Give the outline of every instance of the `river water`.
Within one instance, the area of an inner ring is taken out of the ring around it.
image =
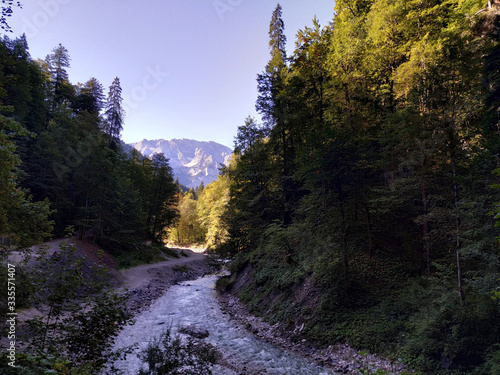
[[[176,334],[179,327],[190,325],[209,330],[209,336],[204,340],[217,348],[223,355],[226,362],[238,364],[238,372],[217,365],[212,370],[214,375],[255,374],[320,375],[334,374],[334,372],[324,369],[294,353],[279,348],[259,340],[230,319],[228,315],[222,313],[217,301],[215,289],[216,276],[207,276],[194,281],[189,281],[169,288],[163,296],[158,299],[146,310],[135,317],[135,323],[124,328],[115,341],[115,349],[121,348],[137,343],[137,347],[132,354],[128,355],[125,361],[116,362],[114,366],[123,371],[124,375],[136,375],[141,366],[141,361],[138,357],[139,353],[147,347],[150,340],[161,335],[171,325],[172,333]]]

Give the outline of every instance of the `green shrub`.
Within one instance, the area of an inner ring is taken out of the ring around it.
[[[44,259],[33,279],[37,291],[36,300],[48,308],[47,316],[38,316],[29,320],[19,330],[21,338],[28,343],[28,347],[22,358],[27,361],[25,366],[36,373],[38,365],[48,369],[42,373],[54,373],[60,369],[62,373],[73,374],[94,374],[99,372],[107,362],[120,354],[111,352],[113,339],[118,333],[121,327],[130,320],[125,307],[125,298],[112,291],[106,269],[101,267],[84,268],[82,261],[74,257],[74,247],[61,243],[59,251],[49,258]]]
[[[172,336],[170,328],[158,338],[151,340],[147,347],[140,356],[143,361],[143,368],[139,371],[139,375],[212,375],[211,367],[216,361],[217,353],[209,345],[196,345],[191,339],[185,344],[182,343],[180,336]]]
[[[251,285],[245,285],[238,295],[239,299],[244,303],[248,304],[249,303],[253,300],[254,296],[254,291]]]
[[[15,367],[10,366],[5,352],[0,353],[0,369],[4,375],[35,375],[56,374],[79,375],[93,375],[95,374],[91,364],[82,364],[78,366],[73,366],[67,358],[62,358],[52,355],[46,355],[42,353],[30,354],[21,353],[16,355]]]
[[[126,249],[122,249],[118,251],[114,250],[113,255],[117,263],[117,269],[123,269],[130,268],[144,264],[150,264],[165,261],[165,256],[172,258],[180,258],[176,250],[163,247],[153,244],[149,245],[143,244],[139,245],[129,245]]]
[[[189,272],[189,268],[185,265],[176,265],[172,267],[172,270],[176,272],[185,273]]]
[[[224,276],[217,279],[216,284],[216,289],[221,292],[225,292],[229,291],[234,284],[230,279],[230,276]]]

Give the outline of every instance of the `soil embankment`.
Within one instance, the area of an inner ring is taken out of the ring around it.
[[[229,277],[230,285],[218,294],[219,303],[223,311],[230,315],[233,320],[237,322],[258,338],[273,345],[293,351],[313,360],[322,366],[329,367],[339,374],[359,375],[363,371],[367,373],[401,374],[408,370],[403,363],[394,363],[386,359],[363,350],[358,350],[344,343],[337,343],[322,347],[310,342],[301,335],[307,321],[295,322],[295,329],[289,329],[286,324],[280,322],[273,324],[269,324],[264,317],[255,316],[251,314],[248,307],[241,302],[237,296],[247,285],[251,285],[252,277],[252,270],[250,266],[246,266],[239,274],[234,274]],[[306,279],[302,284],[297,286],[293,292],[296,305],[301,306],[313,307],[318,301],[318,291],[314,289],[312,280]],[[277,300],[280,292],[276,291]]]
[[[223,293],[218,295],[219,302],[222,309],[227,314],[236,322],[261,340],[274,345],[278,347],[287,349],[312,360],[318,364],[332,369],[338,374],[359,375],[362,368],[367,373],[374,374],[379,372],[390,375],[401,374],[407,370],[403,364],[394,364],[387,360],[376,355],[360,352],[346,344],[337,344],[322,348],[311,345],[306,339],[298,339],[298,331],[292,332],[286,329],[279,323],[272,325],[267,322],[261,317],[257,317],[251,314],[246,306],[236,297],[229,293]]]

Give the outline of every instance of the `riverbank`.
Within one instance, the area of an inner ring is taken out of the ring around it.
[[[333,345],[326,348],[318,348],[303,340],[297,340],[298,332],[291,332],[286,330],[279,324],[271,325],[262,318],[251,315],[246,307],[234,294],[218,292],[217,299],[222,311],[243,329],[249,332],[260,340],[284,349],[289,350],[322,366],[333,369],[337,374],[360,374],[359,369],[375,371],[379,369],[390,374],[400,374],[406,369],[402,365],[392,363],[376,355],[360,353],[346,344]],[[168,288],[184,281],[193,280],[217,270],[218,265],[204,255],[183,249],[189,256],[181,259],[136,267],[121,272],[125,283],[128,288],[129,301],[127,305],[134,316],[145,310],[160,297],[165,294]]]
[[[152,304],[163,296],[172,286],[180,284],[184,281],[194,280],[217,271],[220,267],[219,263],[206,255],[190,251],[186,249],[174,249],[180,257],[153,264],[148,264],[118,271],[114,266],[112,259],[105,254],[104,261],[109,270],[109,276],[113,279],[117,289],[129,296],[126,306],[134,319],[149,308]],[[260,340],[291,351],[315,362],[319,365],[332,369],[339,374],[359,374],[358,368],[382,369],[398,375],[400,368],[393,366],[388,362],[372,355],[361,355],[351,348],[344,345],[335,346],[320,350],[313,347],[306,342],[290,340],[295,334],[282,329],[279,324],[271,326],[262,319],[251,315],[243,304],[234,295],[217,293],[217,301],[222,311],[244,331],[248,332]],[[99,252],[97,247],[75,241],[76,253],[85,259],[86,269],[91,265],[103,262],[103,257],[97,257]],[[249,364],[223,360],[222,366],[238,371],[243,369],[249,373],[250,369]],[[30,309],[29,313],[43,316],[45,312],[35,309]],[[210,330],[210,326],[206,324],[203,328]]]
[[[143,265],[120,271],[123,282],[121,289],[124,290],[128,298],[126,304],[133,316],[146,309],[157,299],[164,294],[169,287],[178,284],[183,281],[194,280],[205,275],[213,273],[220,269],[219,264],[204,254],[194,252],[187,249],[172,249],[177,250],[180,255],[179,259],[172,259],[161,263]]]
[[[369,374],[375,374],[377,370],[385,371],[384,374],[401,374],[408,370],[404,365],[393,363],[376,355],[357,351],[346,344],[338,344],[329,346],[326,348],[319,348],[312,345],[304,339],[299,339],[300,328],[299,326],[295,332],[284,329],[279,323],[272,325],[266,322],[263,318],[254,316],[250,314],[248,309],[238,298],[231,294],[226,292],[218,292],[218,301],[223,311],[229,315],[232,319],[261,340],[282,348],[292,351],[321,365],[332,369],[339,374],[357,375],[361,373],[359,370],[370,370]]]
[[[295,353],[265,342],[248,331],[222,311],[215,292],[216,275],[209,275],[195,280],[183,282],[168,288],[163,295],[153,302],[149,308],[137,314],[133,324],[125,326],[115,340],[113,350],[118,351],[133,346],[126,359],[114,362],[113,366],[127,375],[135,375],[142,365],[141,355],[153,337],[158,337],[167,329],[171,329],[172,335],[181,334],[181,343],[187,343],[190,339],[196,346],[210,348],[216,353],[216,363],[212,369],[214,375],[255,375],[274,374],[321,375],[334,374],[333,371],[323,368]]]

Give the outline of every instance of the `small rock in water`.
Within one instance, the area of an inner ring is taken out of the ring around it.
[[[209,334],[208,330],[201,328],[199,328],[193,325],[189,325],[179,329],[180,334],[181,333],[186,334],[199,339],[205,338],[209,336]]]

